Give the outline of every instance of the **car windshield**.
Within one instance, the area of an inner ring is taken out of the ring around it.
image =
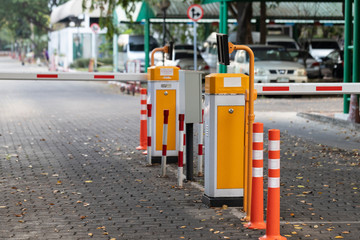
[[[190,52],[179,52],[177,53],[176,53],[174,58],[177,60],[178,59],[182,59],[186,58],[186,59],[190,58],[193,59],[194,57],[194,53]],[[198,59],[202,57],[201,56],[198,52],[197,57]]]
[[[195,48],[191,45],[175,45],[174,49],[181,50],[192,50]]]
[[[254,54],[255,58],[255,61],[293,61],[293,59],[288,52],[284,50],[276,49],[270,48],[272,49],[266,48],[259,48],[257,49],[253,49]],[[249,61],[249,58],[247,54],[247,61]]]
[[[314,58],[308,53],[304,51],[289,51],[290,56],[294,58],[312,58],[310,59]]]
[[[130,51],[142,51],[140,52],[144,51],[144,44],[140,43],[134,44],[136,43],[130,43]],[[152,43],[151,45],[150,43],[150,51],[157,47],[157,44]]]
[[[313,49],[339,49],[339,47],[337,43],[335,42],[329,41],[317,42],[313,41],[311,44]]]
[[[267,43],[270,45],[277,45],[282,46],[286,48],[291,48],[296,49],[296,44],[293,42],[277,41],[272,41]]]

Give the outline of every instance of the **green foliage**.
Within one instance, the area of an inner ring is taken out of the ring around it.
[[[89,58],[80,58],[78,59],[77,59],[72,63],[70,65],[71,68],[77,68],[75,69],[84,68],[88,68],[90,60]],[[97,59],[97,62],[99,66],[103,66],[107,65],[112,66],[113,62],[113,59],[109,57],[107,58],[103,58]]]
[[[126,15],[132,22],[132,14],[135,10],[135,4],[136,2],[140,2],[142,0],[91,0],[90,10],[94,10],[96,8],[94,7],[99,7],[102,11],[103,15],[100,19],[99,23],[101,27],[102,28],[106,27],[107,28],[107,32],[106,37],[111,40],[114,34],[119,34],[118,30],[114,25],[112,17],[113,16],[113,12],[116,6],[121,6],[124,10],[125,8]],[[86,1],[88,0],[83,0],[83,8],[86,9]]]
[[[13,38],[12,33],[7,27],[2,27],[4,28],[0,28],[0,50],[8,49],[8,45],[12,43]]]
[[[113,62],[113,58],[102,58],[97,60],[98,65],[111,65],[112,67]]]
[[[68,1],[69,0],[1,0],[0,17],[0,29],[8,29],[11,37],[11,41],[18,41],[22,42],[26,41],[30,41],[33,46],[37,49],[42,49],[47,39],[42,38],[49,30],[49,24],[50,14],[53,7]]]
[[[102,56],[107,57],[112,56],[113,52],[113,45],[112,41],[104,41],[99,47],[99,52]]]
[[[78,58],[80,59],[76,59],[70,66],[72,68],[88,68],[90,60],[89,58]]]
[[[49,23],[49,18],[51,11],[50,5],[48,0],[39,0],[35,1],[29,0],[2,0],[2,6],[0,9],[0,22],[4,24],[6,22],[11,30],[15,31],[16,36],[25,38],[29,36],[29,31],[31,35],[30,23],[42,30],[47,32]]]

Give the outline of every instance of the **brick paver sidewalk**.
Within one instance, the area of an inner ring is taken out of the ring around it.
[[[136,97],[121,95],[108,85],[96,83],[24,82],[1,82],[0,95],[0,157],[0,239],[228,239],[257,239],[265,232],[244,229],[240,220],[231,213],[239,209],[208,209],[200,201],[202,192],[187,182],[183,190],[175,187],[176,182],[175,175],[169,171],[169,178],[159,178],[160,166],[147,167],[144,155],[134,149],[138,144],[140,99]],[[282,223],[281,233],[291,239],[332,239],[337,238],[358,239],[359,230],[359,156],[357,152],[349,153],[308,142],[283,134],[282,143],[282,202],[281,209]]]
[[[177,189],[175,175],[169,172],[169,178],[159,178],[160,170],[159,166],[148,167],[144,156],[134,148],[138,145],[139,123],[139,98],[114,93],[108,85],[92,83],[54,83],[34,82],[18,83],[2,82],[0,105],[1,114],[0,119],[1,128],[0,145],[1,154],[0,183],[0,212],[1,216],[0,239],[99,239],[217,239],[226,238],[239,239],[245,236],[240,220],[235,217],[227,210],[206,208],[200,201],[203,193],[186,182],[185,189]]]

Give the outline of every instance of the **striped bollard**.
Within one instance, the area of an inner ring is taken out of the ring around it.
[[[151,145],[152,139],[151,134],[151,126],[152,108],[152,104],[147,104],[147,126],[147,160],[149,165],[153,164],[152,163],[152,158],[151,149],[152,143]]]
[[[253,123],[253,143],[252,147],[253,151],[252,158],[252,184],[251,201],[250,222],[244,225],[246,227],[250,229],[265,229],[266,225],[264,221],[264,217],[263,210],[264,212],[263,199],[263,123]]]
[[[286,238],[280,235],[280,131],[277,129],[270,129],[269,132],[268,157],[268,192],[267,203],[266,226],[266,234],[258,239],[262,240],[286,240]]]
[[[204,109],[202,109],[202,119],[200,123],[199,124],[199,133],[198,138],[199,136],[198,153],[198,175],[199,177],[203,176],[203,143],[204,139],[203,128],[203,123]]]
[[[178,162],[178,186],[181,187],[183,186],[183,169],[184,151],[184,118],[185,118],[184,114],[179,114],[179,143]]]
[[[147,102],[147,89],[143,88],[141,88],[140,91],[141,96],[141,100],[140,121],[140,146],[136,147],[137,150],[143,150],[147,149],[147,120],[146,116],[147,108],[146,106]]]
[[[163,135],[162,155],[161,162],[162,177],[164,177],[166,176],[166,171],[167,151],[167,147],[168,123],[169,110],[164,110]]]

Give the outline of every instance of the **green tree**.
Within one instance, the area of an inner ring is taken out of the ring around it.
[[[49,30],[49,21],[51,12],[54,6],[57,6],[64,3],[69,0],[1,0],[0,17],[0,29],[8,29],[11,33],[12,37],[12,41],[31,41],[33,45],[37,46],[39,41],[43,41],[41,36],[46,35]]]

